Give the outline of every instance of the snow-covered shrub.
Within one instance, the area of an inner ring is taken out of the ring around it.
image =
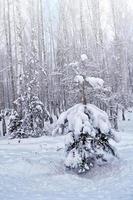
[[[28,94],[24,94],[26,95],[20,97],[14,102],[19,112],[13,111],[10,117],[10,122],[8,126],[10,138],[17,138],[34,137],[38,137],[43,135],[44,133],[45,135],[44,122],[46,120],[48,120],[49,116],[48,112],[44,109],[44,105],[39,99],[37,96],[33,96]]]
[[[22,116],[21,123],[22,121],[21,128],[22,132],[24,132],[27,136],[27,137],[31,136],[32,137],[38,137],[43,135],[45,131],[44,130],[44,120],[47,120],[49,116],[45,109],[44,110],[44,105],[39,99],[37,96],[29,95],[30,94],[25,94],[21,100],[19,99],[18,103],[16,100],[16,104],[18,105],[18,108],[21,104],[23,109],[22,112]]]
[[[18,94],[18,97],[14,103],[18,116],[14,116],[14,122],[11,123],[16,123],[17,120],[21,122],[20,126],[20,130],[14,133],[14,130],[11,129],[10,134],[11,136],[12,134],[16,137],[17,137],[19,136],[21,131],[21,137],[37,137],[41,136],[45,133],[44,126],[44,120],[48,120],[50,118],[48,113],[44,107],[44,105],[39,98],[39,90],[40,86],[39,81],[39,74],[40,72],[38,67],[38,62],[31,54],[31,58],[27,64],[27,70],[23,75],[22,80],[23,84],[20,89],[21,93]],[[9,128],[10,130],[10,126],[9,124]]]
[[[23,136],[23,138],[27,136],[23,133],[22,134],[22,130],[21,128],[22,122],[17,112],[13,110],[11,114],[9,119],[8,132],[10,136],[11,139],[18,138],[22,138]]]
[[[24,104],[25,102],[25,108],[23,112],[22,128],[25,133],[27,133],[27,135],[34,137],[38,137],[43,135],[44,127],[44,106],[42,102],[41,102],[37,96],[33,96],[29,98],[26,94]]]
[[[101,164],[107,162],[109,157],[116,156],[117,156],[115,150],[111,145],[110,142],[109,144],[110,139],[115,140],[115,136],[110,124],[108,117],[106,113],[95,106],[91,104],[84,105],[82,104],[77,104],[71,108],[61,114],[58,120],[55,128],[53,132],[53,135],[58,134],[67,134],[66,137],[66,151],[67,157],[66,155],[65,165],[67,168],[74,169],[76,172],[81,173],[88,171],[96,164]]]

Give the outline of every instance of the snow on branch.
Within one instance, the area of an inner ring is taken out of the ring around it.
[[[95,89],[99,89],[103,87],[104,82],[101,78],[89,77],[85,77],[81,75],[76,75],[74,79],[75,82],[81,84],[85,83],[83,82],[88,82],[90,85],[91,86]]]
[[[88,58],[86,54],[82,54],[81,57],[81,59],[84,63],[84,61],[88,60]]]
[[[83,84],[84,80],[83,76],[79,75],[77,75],[76,77],[75,75],[74,82],[78,83]]]
[[[86,77],[86,81],[95,89],[99,89],[103,87],[104,81],[100,78],[90,77]]]

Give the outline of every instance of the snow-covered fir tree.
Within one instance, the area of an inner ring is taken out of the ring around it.
[[[63,102],[65,103],[63,111],[64,111],[80,101],[84,101],[89,102],[95,105],[101,109],[107,112],[111,120],[112,125],[117,129],[118,125],[117,126],[117,121],[118,115],[117,117],[118,100],[114,97],[119,95],[113,95],[113,93],[111,88],[107,83],[103,88],[102,86],[104,82],[101,77],[103,76],[102,75],[98,67],[86,54],[82,54],[78,60],[70,63],[67,66],[65,63],[63,70],[62,78],[61,82],[64,92],[64,96],[62,95],[64,98]],[[83,100],[80,99],[83,98],[87,98]]]
[[[45,131],[44,128],[44,120],[46,120],[50,117],[48,113],[44,107],[44,104],[40,101],[38,93],[39,85],[38,78],[39,72],[36,70],[37,66],[37,62],[36,60],[31,58],[28,64],[30,65],[29,71],[26,71],[26,72],[23,77],[23,80],[25,84],[23,88],[20,89],[22,93],[19,97],[14,103],[16,108],[18,112],[14,112],[13,115],[9,124],[9,132],[12,137],[38,137],[43,135]],[[18,125],[14,129],[14,125],[18,124],[18,122],[20,126],[18,131]]]
[[[42,102],[41,102],[37,96],[28,96],[28,94],[26,94],[24,98],[24,100],[25,108],[23,112],[23,117],[24,115],[22,122],[22,130],[30,136],[35,137],[42,136],[44,133],[44,117],[45,119],[44,112],[44,106]]]
[[[20,117],[17,112],[13,110],[11,113],[9,120],[8,128],[8,132],[10,136],[11,139],[18,138],[27,137],[25,133],[23,132],[22,134],[22,130],[21,128],[22,122]]]
[[[58,120],[55,128],[52,135],[61,134],[67,134],[66,139],[66,156],[65,165],[67,168],[72,169],[78,173],[82,173],[90,170],[96,164],[102,164],[106,162],[113,156],[117,156],[115,149],[110,143],[110,140],[116,140],[115,136],[115,132],[113,131],[107,114],[96,106],[92,104],[87,104],[86,100],[85,89],[85,82],[89,82],[92,87],[102,87],[104,82],[102,79],[91,77],[84,77],[80,75],[74,77],[76,81],[80,83],[81,87],[81,97],[82,104],[77,104],[61,114]]]

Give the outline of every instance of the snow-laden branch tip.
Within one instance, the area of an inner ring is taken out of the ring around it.
[[[1,73],[7,70],[8,69],[9,71],[10,67],[11,66],[9,66],[5,68],[1,70],[0,69],[0,73]]]
[[[81,56],[81,60],[84,61],[88,60],[88,58],[86,54],[82,54]]]
[[[76,73],[74,74],[79,74],[78,68],[79,66],[79,62],[72,62],[74,63],[70,63],[68,66],[72,68],[72,70]]]
[[[95,89],[99,89],[103,87],[104,81],[100,78],[90,77],[86,77],[86,81]]]
[[[90,85],[91,86],[95,89],[99,89],[103,87],[104,82],[101,78],[89,77],[84,78],[82,75],[76,75],[74,79],[74,82],[81,84],[83,84],[84,81],[85,83],[85,81],[89,83]]]
[[[78,83],[83,84],[84,80],[83,76],[79,75],[77,75],[76,77],[75,75],[74,82]]]
[[[79,66],[79,62],[75,61],[77,62],[72,62],[68,65],[71,67],[78,67]]]
[[[46,77],[47,75],[46,70],[43,68],[41,68],[41,70]]]

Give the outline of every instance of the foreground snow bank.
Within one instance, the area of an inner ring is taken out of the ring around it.
[[[64,169],[62,164],[64,161],[64,152],[62,148],[64,149],[64,136],[50,137],[43,137],[35,139],[36,138],[23,139],[19,144],[17,139],[13,140],[4,139],[0,140],[0,199],[3,200],[69,200],[84,200],[88,199],[95,200],[104,200],[102,199],[111,200],[132,200],[133,194],[133,187],[132,183],[133,177],[133,156],[132,158],[133,150],[133,117],[130,121],[120,122],[120,129],[126,132],[121,132],[122,142],[116,144],[120,154],[120,160],[117,160],[110,165],[106,165],[102,168],[97,166],[97,170],[92,169],[91,172],[83,176],[79,176],[69,173]]]
[[[94,169],[89,173],[83,176],[79,176],[69,173],[63,168],[64,156],[64,136],[34,138],[23,139],[19,144],[17,139],[11,140],[4,138],[0,138],[0,200],[70,200],[84,200],[88,199],[93,200],[132,200],[133,198],[133,135],[133,113],[126,113],[126,121],[119,121],[120,132],[121,136],[121,142],[116,144],[118,150],[121,158],[110,164],[103,167],[97,167],[97,170]]]

